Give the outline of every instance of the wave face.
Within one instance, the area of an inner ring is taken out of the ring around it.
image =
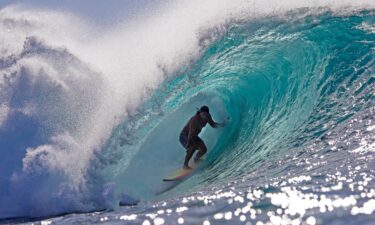
[[[209,220],[216,224],[256,222],[279,224],[283,221],[287,224],[304,222],[308,224],[346,222],[353,224],[374,220],[374,165],[375,138],[374,15],[373,6],[340,8],[340,15],[335,8],[321,8],[302,4],[285,9],[280,15],[268,12],[255,16],[244,16],[242,10],[227,14],[219,22],[214,14],[187,30],[194,33],[182,37],[169,48],[133,48],[135,38],[127,32],[117,30],[98,40],[106,42],[100,46],[77,39],[73,31],[61,38],[38,16],[25,21],[22,16],[25,12],[17,7],[1,10],[0,18],[2,31],[12,29],[18,32],[1,37],[6,44],[17,38],[18,44],[0,46],[0,145],[2,150],[0,187],[0,218],[47,216],[72,212],[85,212],[116,207],[121,199],[122,205],[140,201],[139,206],[132,208],[121,208],[109,213],[80,215],[55,219],[56,222],[69,224],[75,221],[104,221],[116,223],[122,220],[137,224],[147,221],[159,222],[196,224]],[[205,128],[201,135],[209,149],[203,164],[193,176],[181,183],[167,184],[160,180],[183,163],[184,151],[177,141],[180,130],[200,105],[208,105],[215,121],[219,122],[229,116],[230,121],[224,129]],[[114,58],[129,54],[122,67],[104,57],[112,54],[117,47],[107,43],[123,38],[131,43],[126,48],[136,51],[114,53]],[[91,57],[92,50],[101,47],[104,56]],[[137,31],[141,40],[148,40],[150,32]],[[156,37],[153,43],[165,45],[163,38]],[[164,16],[161,22],[175,17]],[[56,18],[59,14],[44,16]],[[68,28],[71,22],[64,20]]]

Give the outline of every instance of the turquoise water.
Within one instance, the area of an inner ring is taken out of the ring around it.
[[[1,199],[15,204],[8,210],[0,211],[4,223],[23,222],[69,224],[229,224],[261,225],[266,224],[372,224],[375,219],[375,116],[375,75],[374,71],[375,27],[374,10],[366,10],[340,14],[324,9],[302,9],[289,11],[281,16],[265,15],[255,19],[240,19],[227,22],[224,29],[211,29],[199,38],[200,53],[171,73],[166,68],[163,81],[153,89],[147,90],[142,102],[135,110],[120,118],[100,147],[94,146],[93,156],[89,156],[89,165],[84,174],[85,186],[76,189],[66,181],[69,174],[48,158],[50,145],[43,145],[44,150],[35,147],[45,142],[44,129],[38,141],[30,141],[34,147],[36,164],[29,163],[20,152],[18,173],[6,172],[0,183],[10,194],[0,194]],[[205,128],[201,136],[209,148],[203,164],[188,178],[179,182],[164,183],[161,179],[183,165],[184,151],[178,142],[179,131],[200,105],[208,105],[215,121],[220,122],[229,117],[228,125],[222,129]],[[67,63],[96,76],[94,72],[77,62],[75,57],[66,53],[57,53],[31,41],[39,50],[22,53],[42,57],[68,57]],[[26,203],[19,209],[19,198],[13,197],[15,184],[6,181],[30,182],[30,190],[23,193]],[[94,98],[101,87],[95,77],[89,83],[82,77],[82,82],[96,89],[87,95],[84,88],[78,85],[78,94],[85,98]],[[76,146],[72,138],[66,143],[59,137],[52,139],[53,143],[63,143],[58,152],[70,152],[70,146]],[[8,69],[17,58],[1,58],[1,69]],[[0,129],[1,134],[11,136],[9,121],[8,130]],[[41,99],[45,95],[31,91],[35,99]],[[81,102],[72,101],[71,108],[80,107]],[[53,168],[51,175],[39,168]],[[95,103],[90,102],[88,111],[93,112]],[[57,120],[66,118],[56,110]],[[78,126],[72,122],[66,122],[73,130]],[[31,172],[24,176],[19,173],[30,168]],[[0,141],[1,146],[14,146],[4,141]],[[67,164],[62,166],[75,168],[75,162]],[[37,125],[27,122],[29,130]],[[83,122],[89,113],[77,119]],[[79,145],[79,152],[89,151]],[[5,97],[7,92],[0,92],[0,97]],[[61,89],[60,83],[52,85]],[[28,219],[12,219],[25,216]],[[28,89],[20,84],[19,89]]]
[[[103,214],[111,224],[121,219],[120,214],[136,215],[135,224],[147,220],[156,224],[162,220],[167,224],[177,224],[182,221],[189,224],[199,224],[207,220],[215,224],[227,223],[274,224],[301,224],[341,224],[371,224],[374,218],[374,120],[374,19],[372,11],[365,11],[349,16],[335,16],[330,11],[316,15],[303,10],[289,13],[286,18],[267,17],[253,21],[240,21],[230,24],[225,32],[202,53],[201,57],[164,82],[134,117],[120,125],[112,137],[107,149],[110,155],[127,145],[137,150],[122,151],[123,157],[132,161],[118,160],[108,173],[117,172],[117,184],[122,185],[124,192],[141,201],[139,207],[121,209],[117,213]],[[205,129],[201,136],[207,143],[209,150],[203,165],[188,180],[168,186],[160,182],[160,178],[182,165],[184,153],[177,141],[179,131],[190,116],[203,104],[209,105],[216,122],[230,117],[230,123],[222,130]],[[370,215],[358,212],[366,207]],[[186,212],[178,213],[179,207],[186,207]],[[118,147],[121,137],[125,141]],[[159,195],[164,189],[169,191]]]

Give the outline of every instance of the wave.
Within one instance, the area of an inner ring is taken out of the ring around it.
[[[248,22],[236,23],[229,27],[227,33],[209,47],[192,68],[181,71],[177,77],[166,81],[131,121],[126,121],[118,127],[106,149],[111,157],[115,153],[121,156],[113,167],[107,167],[106,176],[111,177],[115,170],[116,184],[127,193],[141,199],[149,199],[161,190],[168,189],[165,184],[161,184],[160,179],[170,171],[181,166],[184,154],[182,147],[178,143],[178,134],[188,118],[195,113],[196,108],[202,105],[208,105],[213,112],[213,117],[219,122],[228,116],[232,119],[224,130],[211,130],[207,128],[202,135],[210,150],[201,173],[183,184],[163,197],[168,198],[210,185],[215,185],[255,171],[271,160],[282,158],[314,142],[321,141],[336,128],[354,116],[363,114],[373,103],[373,78],[370,71],[374,63],[372,55],[373,42],[371,41],[373,33],[365,31],[361,27],[369,22],[372,14],[368,12],[362,12],[353,17],[334,16],[329,12],[320,15],[308,14],[301,12],[291,12],[289,21],[281,21],[271,17]]]
[[[371,72],[373,61],[372,4],[363,0],[353,4],[346,2],[317,3],[286,1],[281,4],[248,2],[230,3],[226,1],[201,3],[190,1],[173,3],[145,20],[116,26],[110,29],[93,29],[91,24],[63,12],[46,12],[35,9],[25,9],[21,6],[3,8],[0,12],[0,29],[4,35],[0,38],[3,44],[0,48],[0,127],[2,156],[0,185],[4,191],[0,195],[0,218],[28,216],[32,217],[117,207],[120,194],[143,200],[150,200],[165,186],[160,181],[162,176],[182,163],[183,151],[177,141],[178,132],[196,107],[207,103],[212,109],[214,118],[219,121],[228,115],[232,120],[224,130],[205,130],[202,135],[210,149],[203,171],[174,190],[179,193],[232,179],[255,170],[272,155],[285,154],[297,146],[302,146],[323,136],[332,129],[373,104],[373,78]]]

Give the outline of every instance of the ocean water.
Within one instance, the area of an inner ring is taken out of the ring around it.
[[[222,224],[270,225],[293,224],[375,224],[375,4],[369,0],[352,3],[348,1],[287,1],[277,2],[235,1],[179,1],[169,3],[144,18],[117,24],[110,28],[98,28],[81,18],[63,12],[10,6],[0,10],[0,148],[0,219],[0,223],[59,224]],[[200,105],[208,105],[215,121],[220,122],[229,118],[227,126],[219,129],[205,128],[200,136],[208,146],[208,152],[199,168],[187,179],[177,182],[161,182],[163,178],[182,165],[185,152],[178,142],[179,131]]]

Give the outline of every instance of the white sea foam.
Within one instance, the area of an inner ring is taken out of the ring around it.
[[[5,104],[1,104],[0,107],[0,126],[1,126],[3,122],[7,119],[7,117],[9,110],[9,106],[8,108]]]

